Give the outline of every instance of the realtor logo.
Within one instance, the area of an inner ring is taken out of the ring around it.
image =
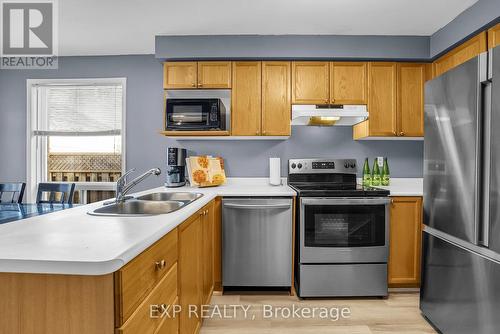
[[[1,0],[1,16],[2,20],[1,31],[1,69],[52,69],[57,68],[57,44],[56,23],[57,17],[56,4],[55,0],[32,0],[28,2],[16,0]]]

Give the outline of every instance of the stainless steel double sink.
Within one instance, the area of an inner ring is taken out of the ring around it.
[[[203,196],[201,193],[177,192],[159,192],[141,196],[122,202],[105,205],[89,212],[90,215],[103,216],[144,216],[171,213],[189,204]]]

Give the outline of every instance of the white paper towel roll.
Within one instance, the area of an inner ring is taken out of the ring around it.
[[[280,158],[270,158],[269,161],[269,183],[276,186],[281,185],[281,165]]]

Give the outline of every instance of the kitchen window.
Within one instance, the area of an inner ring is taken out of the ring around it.
[[[124,169],[125,96],[126,78],[113,79],[84,79],[28,80],[28,113],[27,202],[34,202],[38,183],[43,182],[72,182],[76,183],[75,203],[89,203],[114,197],[115,182],[121,176]]]

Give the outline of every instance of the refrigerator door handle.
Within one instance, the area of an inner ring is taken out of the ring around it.
[[[485,247],[489,247],[490,216],[490,193],[491,171],[491,133],[492,99],[491,101],[492,93],[492,86],[491,82],[486,82],[482,87],[483,120],[483,149],[482,156],[483,154],[482,185],[482,205],[481,224],[480,224],[478,240],[477,244]]]

